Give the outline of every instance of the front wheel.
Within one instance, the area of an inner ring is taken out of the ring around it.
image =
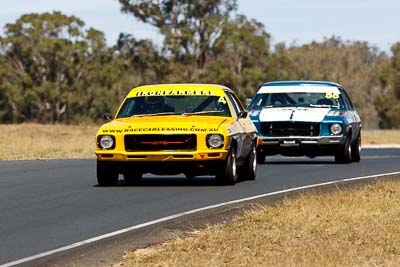
[[[245,160],[243,167],[242,165],[239,172],[239,176],[241,180],[255,180],[256,176],[257,164],[257,162],[256,144],[254,141],[251,151]]]
[[[256,157],[256,162],[259,164],[264,164],[265,162],[265,154],[259,150],[257,150]]]
[[[228,154],[226,159],[223,165],[216,175],[216,180],[221,183],[227,185],[233,185],[236,183],[237,179],[237,174],[236,155],[236,151],[235,147],[232,147]]]
[[[118,182],[118,178],[119,174],[113,167],[108,164],[108,162],[97,161],[97,177],[98,185],[103,187],[106,186],[116,186]]]
[[[361,158],[360,156],[361,150],[361,130],[355,142],[354,143],[352,150],[352,159],[350,159],[354,162],[359,162]]]
[[[351,133],[349,133],[348,137],[347,137],[344,145],[335,156],[335,162],[338,163],[350,163],[352,160],[352,152],[351,137]]]

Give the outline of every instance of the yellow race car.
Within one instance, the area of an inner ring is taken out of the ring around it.
[[[230,89],[221,85],[199,84],[163,84],[137,87],[131,90],[118,109],[115,116],[105,114],[105,118],[111,120],[100,128],[96,136],[97,179],[99,186],[112,186],[117,184],[119,174],[123,174],[126,183],[136,183],[141,180],[143,174],[148,173],[159,175],[173,175],[182,173],[189,177],[204,175],[215,175],[218,182],[231,185],[235,184],[238,179],[256,179],[256,157],[257,135],[256,129],[235,93]]]

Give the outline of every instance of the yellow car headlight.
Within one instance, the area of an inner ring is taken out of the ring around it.
[[[219,134],[208,134],[206,137],[206,141],[208,148],[214,149],[215,148],[219,148],[223,147],[224,143],[224,139],[223,135]]]
[[[98,145],[100,149],[106,150],[113,149],[115,146],[115,137],[113,136],[107,135],[103,135],[98,137]]]

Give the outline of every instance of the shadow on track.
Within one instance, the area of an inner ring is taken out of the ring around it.
[[[158,177],[143,177],[141,180],[134,183],[129,183],[122,179],[118,180],[118,185],[115,187],[184,187],[197,186],[195,187],[201,186],[205,187],[206,186],[220,186],[213,177],[200,177],[188,178],[184,177],[164,176]],[[101,187],[96,184],[94,187]]]
[[[225,185],[218,183],[216,179],[212,176],[199,176],[191,178],[182,177],[176,176],[153,176],[149,177],[144,176],[141,180],[134,183],[130,183],[126,182],[123,178],[120,178],[117,185],[111,187],[193,187],[221,187],[225,186],[229,187],[229,185]],[[242,183],[248,180],[237,180],[236,184]],[[97,184],[93,184],[94,187],[101,187]]]
[[[267,165],[318,165],[322,164],[335,165],[337,164],[332,157],[322,157],[314,159],[315,158],[301,157],[292,157],[290,158],[277,156],[279,157],[270,158],[269,160],[268,157],[264,163],[265,164],[261,164],[258,166]]]
[[[181,177],[168,176],[148,177],[144,176],[142,180],[134,184],[129,184],[124,181],[120,181],[119,185],[126,186],[131,186],[154,187],[160,186],[164,187],[169,186],[173,187],[180,186],[184,187],[191,186],[217,186],[219,185],[216,181],[214,177],[195,177],[191,178]]]

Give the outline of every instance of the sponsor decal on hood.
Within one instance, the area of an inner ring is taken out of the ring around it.
[[[148,117],[131,118],[127,118],[116,120],[101,128],[101,133],[165,133],[188,132],[218,132],[220,125],[227,119],[223,118],[202,118],[193,116],[180,118],[177,122],[176,115],[175,118],[156,117],[146,118]]]
[[[285,121],[293,121],[314,122],[321,122],[330,110],[330,108],[310,108],[300,107],[296,108],[292,107],[284,107],[282,108],[264,108],[261,110],[259,118],[261,122]]]

